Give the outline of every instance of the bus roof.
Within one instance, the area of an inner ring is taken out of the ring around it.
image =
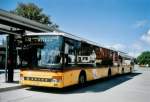
[[[53,31],[55,32],[50,32],[36,33],[27,33],[26,35],[32,36],[30,35],[34,36],[35,35],[59,35],[69,38],[74,39],[78,41],[86,42],[86,43],[90,44],[103,48],[105,48],[112,51],[118,52],[119,55],[129,58],[133,58],[129,56],[125,53],[121,51],[116,50],[113,48],[111,48],[105,47],[95,42],[82,38],[69,33],[62,31]]]
[[[59,35],[69,38],[74,39],[78,41],[82,41],[93,45],[105,48],[107,48],[95,42],[82,38],[69,33],[63,32],[45,32],[43,33],[27,33],[26,35],[32,36],[30,35],[34,36],[35,35]],[[108,47],[107,49],[109,49]]]

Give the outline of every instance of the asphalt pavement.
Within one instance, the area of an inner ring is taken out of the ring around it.
[[[63,90],[42,88],[32,88],[28,87],[20,89],[17,89],[9,91],[0,92],[0,102],[149,102],[150,98],[150,68],[137,68],[136,66],[136,71],[132,74],[122,75],[124,76],[118,76],[113,78],[109,80],[100,80],[89,83],[87,87],[83,88],[75,87],[77,86],[67,88]]]
[[[20,70],[19,69],[15,69],[14,72],[14,81],[11,83],[7,83],[5,79],[5,70],[4,69],[0,69],[0,92],[12,90],[20,88],[21,88],[23,87],[19,84],[20,74]]]

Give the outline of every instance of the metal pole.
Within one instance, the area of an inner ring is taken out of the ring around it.
[[[14,52],[15,50],[15,44],[14,39],[15,39],[14,35],[9,34],[11,35],[9,35],[8,46],[9,46],[8,53],[8,61],[9,61],[7,66],[8,72],[8,82],[13,82],[14,73],[15,61],[16,61]]]
[[[8,76],[6,75],[8,75],[7,68],[7,59],[8,49],[7,42],[7,38],[6,36],[6,40],[5,51],[5,82],[9,81],[8,80]]]
[[[21,35],[21,41],[22,39],[21,48],[21,65],[20,63],[21,66],[20,67],[22,68],[23,56],[23,45],[24,41],[23,38],[24,40],[23,35]]]

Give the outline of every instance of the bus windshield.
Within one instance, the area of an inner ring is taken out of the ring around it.
[[[30,65],[43,68],[60,68],[62,64],[62,48],[63,38],[62,36],[52,35],[39,35],[37,36],[28,36],[27,35],[26,40],[29,42],[27,51],[24,51],[30,56],[24,56],[24,57],[23,61],[27,61],[28,65],[30,66]]]
[[[60,36],[40,36],[38,39],[42,41],[43,43],[44,41],[44,46],[43,48],[39,48],[37,52],[38,52],[37,55],[40,56],[38,62],[38,66],[47,67],[51,68],[52,67],[60,67],[62,63],[62,54],[61,56],[62,52],[62,37]]]

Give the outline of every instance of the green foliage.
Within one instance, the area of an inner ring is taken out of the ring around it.
[[[40,23],[45,24],[54,28],[58,28],[58,25],[52,23],[52,20],[51,22],[50,17],[43,13],[43,9],[38,7],[38,6],[32,3],[25,4],[23,3],[18,3],[18,5],[15,10],[11,11],[10,12],[26,18],[36,21]]]
[[[150,67],[150,51],[146,51],[144,52],[140,55],[137,57],[137,61],[140,65],[144,65],[148,64]]]

